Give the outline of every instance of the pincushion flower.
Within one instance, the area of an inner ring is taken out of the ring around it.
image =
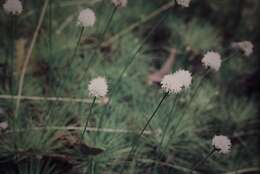
[[[7,0],[3,5],[4,10],[8,13],[10,14],[17,15],[21,14],[23,10],[23,7],[21,1],[17,0]]]
[[[83,27],[91,27],[95,24],[96,18],[96,16],[92,9],[87,8],[87,9],[82,10],[79,15],[78,18],[78,24]]]
[[[239,49],[244,52],[244,53],[246,56],[250,56],[253,52],[254,46],[252,42],[248,41],[240,41],[242,42],[238,42],[232,43],[232,46]]]
[[[102,77],[98,77],[94,79],[89,83],[88,89],[91,96],[96,97],[105,97],[108,91],[108,88],[106,79]]]
[[[220,69],[222,60],[221,61],[221,56],[220,54],[216,52],[210,51],[211,52],[207,52],[204,56],[202,60],[203,65],[206,67],[208,67],[216,71],[218,71]]]
[[[125,7],[126,7],[128,1],[126,0],[112,0],[112,2],[115,6],[120,8]]]
[[[220,136],[214,136],[213,141],[212,139],[212,144],[216,150],[220,151],[218,152],[221,153],[226,154],[230,152],[231,146],[231,142],[229,138],[223,135],[218,135]]]
[[[182,89],[185,89],[189,87],[191,83],[192,79],[191,73],[188,71],[184,70],[180,70],[172,74],[165,75],[161,82],[161,86],[164,91],[170,93],[178,93],[182,91]]]
[[[177,4],[182,6],[185,7],[189,7],[191,0],[176,0]]]

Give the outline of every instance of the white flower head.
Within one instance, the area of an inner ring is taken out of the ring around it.
[[[253,52],[254,46],[252,42],[250,41],[243,41],[239,42],[236,42],[232,43],[232,46],[235,48],[237,48],[244,52],[244,53],[246,56],[250,56]]]
[[[165,92],[174,93],[178,93],[185,89],[189,87],[192,81],[192,77],[190,72],[185,70],[178,70],[178,71],[172,74],[165,75],[161,82],[161,86],[162,88]]]
[[[20,0],[7,0],[3,5],[3,7],[6,12],[10,14],[17,15],[21,14],[23,10],[23,8],[22,4]]]
[[[92,27],[95,23],[96,19],[96,15],[95,15],[94,11],[88,8],[83,10],[82,10],[79,15],[78,18],[78,24],[83,27]]]
[[[189,7],[191,2],[191,0],[176,0],[177,4],[182,6],[183,7]]]
[[[220,69],[222,60],[221,59],[221,55],[219,53],[211,51],[210,51],[208,52],[207,52],[204,56],[202,60],[203,65],[206,67],[208,67],[216,71],[218,71]]]
[[[212,141],[212,146],[213,144],[214,148],[218,150],[220,154],[221,153],[226,154],[230,152],[231,148],[231,140],[227,137],[223,135],[215,136],[217,135],[215,135]]]
[[[120,8],[125,7],[126,7],[128,1],[126,0],[112,0],[112,2],[115,6]]]
[[[105,97],[108,91],[108,87],[106,79],[102,77],[98,77],[90,81],[89,86],[88,84],[88,89],[91,96],[96,97]]]

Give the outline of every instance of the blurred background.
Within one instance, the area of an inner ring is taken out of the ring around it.
[[[259,53],[260,25],[259,21],[260,5],[259,0],[192,0],[189,7],[185,8],[170,0],[129,0],[127,6],[116,10],[110,0],[50,0],[47,5],[46,0],[22,0],[23,12],[18,16],[9,15],[1,8],[0,15],[0,167],[0,174],[51,174],[56,173],[69,174],[100,173],[104,174],[113,173],[177,174],[188,173],[195,162],[205,157],[211,150],[211,141],[213,136],[222,134],[228,136],[232,142],[232,151],[226,155],[217,153],[196,169],[195,173],[252,174],[259,174],[259,113],[258,109],[259,99]],[[131,145],[136,141],[138,134],[159,102],[162,95],[159,84],[163,74],[174,72],[179,69],[186,69],[193,73],[193,83],[189,89],[179,95],[171,95],[163,104],[138,145],[138,150],[133,160],[126,160]],[[82,143],[80,137],[92,100],[87,90],[90,80],[101,75],[108,80],[109,90],[108,96],[97,101],[93,109],[88,131]],[[80,33],[80,28],[77,24],[78,13],[85,8],[90,8],[96,13],[96,23],[94,27],[86,28],[75,56],[72,55]],[[32,51],[25,75],[19,112],[15,111],[20,77],[23,72],[24,63],[40,18],[44,12],[43,22],[40,26],[37,39]],[[201,64],[202,56],[209,51],[216,51],[222,55],[222,66],[218,72],[207,72]],[[250,41],[254,46],[252,54],[247,55],[237,46],[240,41]],[[5,0],[0,0],[1,7]]]

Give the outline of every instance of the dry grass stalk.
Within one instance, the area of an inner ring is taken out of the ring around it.
[[[139,26],[145,23],[150,20],[159,15],[163,12],[169,9],[175,5],[175,3],[174,1],[170,1],[170,2],[165,4],[158,9],[149,14],[143,18],[139,21],[134,23],[114,36],[109,39],[101,44],[101,47],[107,47],[112,43],[116,41],[118,39],[124,35],[128,34],[130,32]]]
[[[31,96],[20,96],[4,95],[0,95],[0,99],[1,99],[18,100],[16,99],[20,98],[20,100],[24,100],[41,101],[57,101],[64,102],[81,103],[91,103],[92,101],[92,99],[73,98],[65,97],[47,97]],[[100,100],[96,101],[96,103],[102,103],[101,99],[100,101],[98,101]]]
[[[19,82],[18,91],[18,96],[16,102],[16,107],[15,112],[17,117],[18,114],[21,98],[22,93],[23,89],[24,80],[26,71],[31,57],[32,53],[34,47],[39,34],[40,29],[42,25],[43,21],[44,18],[46,13],[49,1],[50,0],[45,0],[40,16],[35,32],[34,32],[32,40],[25,59],[22,70],[21,75]]]
[[[113,133],[124,134],[133,133],[137,134],[139,133],[138,131],[134,131],[122,129],[105,128],[88,127],[87,126],[86,131],[93,132],[100,132]],[[55,127],[36,127],[29,130],[59,130],[63,131],[65,130],[69,131],[74,130],[82,130],[85,128],[83,127],[76,127],[72,126],[64,127],[57,127],[53,126]],[[157,132],[151,131],[146,131],[145,130],[144,135],[151,135],[155,133],[158,134],[162,133],[161,132],[160,130],[155,131]],[[26,130],[21,129],[15,131],[20,132],[24,131]],[[9,131],[9,133],[11,132],[13,131]]]
[[[27,40],[23,38],[19,38],[21,39],[16,40],[15,44],[16,50],[16,73],[17,75],[21,74],[23,65],[23,63],[25,60],[25,56],[26,52],[25,54]]]

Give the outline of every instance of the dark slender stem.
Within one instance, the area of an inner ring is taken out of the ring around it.
[[[127,72],[128,68],[130,67],[137,57],[138,54],[142,49],[147,41],[152,35],[161,24],[168,16],[169,15],[164,15],[157,24],[152,28],[144,39],[142,43],[140,45],[136,50],[133,55],[133,56],[130,57],[130,60],[123,69],[119,75],[117,79],[113,84],[110,93],[110,97],[111,99],[114,93],[114,92],[118,90],[118,85],[122,79],[123,75]],[[106,114],[109,108],[109,104],[107,104],[103,111],[101,116],[101,120],[103,120],[104,115]],[[101,128],[102,124],[101,122],[98,127]],[[111,101],[110,99],[108,103],[112,102]]]
[[[128,159],[132,156],[131,155],[135,156],[134,155],[138,148],[138,145],[139,141],[143,134],[145,130],[148,126],[156,114],[164,100],[166,99],[169,94],[168,92],[166,93],[164,93],[164,95],[155,109],[146,123],[144,127],[140,132],[135,143],[134,141],[131,146],[131,149],[128,154],[126,159]],[[122,171],[120,171],[120,174],[121,174]]]
[[[71,60],[71,62],[77,53],[80,43],[81,39],[83,35],[84,31],[85,28],[83,27],[81,27],[80,34],[77,42],[72,55]],[[70,64],[71,66],[71,63]]]
[[[210,72],[212,70],[208,69],[207,70],[202,76],[198,83],[198,84],[194,90],[194,92],[191,97],[187,105],[188,108],[193,101],[197,93],[199,88],[204,80],[205,80],[206,77]],[[186,109],[183,114],[183,115],[180,119],[176,125],[175,129],[174,129],[172,134],[170,135],[170,139],[172,139],[175,134],[178,127],[180,123],[181,123],[185,116],[187,111],[189,110],[187,109]],[[231,56],[227,58],[222,61],[222,65],[225,61],[225,63],[231,59],[229,58],[234,56]]]
[[[139,135],[140,138],[143,134],[145,130],[148,126],[152,120],[159,109],[164,100],[166,99],[169,94],[170,93],[165,93],[159,104],[158,104],[156,108],[145,125],[143,129],[141,131]]]
[[[198,84],[195,88],[193,93],[187,105],[188,108],[194,99],[197,93],[200,86],[201,86],[202,82],[205,78],[209,72],[209,70],[206,71],[206,72],[201,78],[198,83]],[[186,114],[187,110],[185,110],[182,117],[179,119],[176,125],[176,126],[173,131],[171,135],[170,136],[170,140],[172,139],[175,134],[178,127],[182,121],[183,121]]]
[[[10,87],[11,95],[13,95],[15,93],[13,85],[14,80],[13,78],[14,70],[15,54],[15,41],[16,25],[16,16],[11,16],[12,25],[12,29],[11,33],[12,31],[11,50],[11,55],[10,70]]]
[[[117,10],[117,9],[116,5],[113,9],[113,10],[109,18],[105,28],[104,27],[104,31],[102,33],[101,38],[105,36],[106,33],[109,28],[113,18]]]
[[[119,84],[121,80],[124,74],[125,74],[129,67],[130,67],[137,57],[138,53],[142,50],[144,46],[147,41],[152,35],[161,24],[168,16],[169,15],[165,15],[165,16],[161,18],[161,19],[151,30],[144,39],[143,41],[140,45],[136,50],[132,57],[131,57],[129,62],[126,65],[123,70],[120,74],[114,86],[118,86],[118,82]]]
[[[156,149],[157,153],[159,153],[159,151],[163,144],[166,134],[171,122],[172,122],[172,118],[171,116],[172,112],[176,109],[175,108],[177,101],[178,95],[176,95],[174,100],[173,103],[173,104],[170,111],[167,115],[167,121],[163,130],[163,134],[160,142],[157,148]],[[153,168],[154,172],[156,170],[157,164],[155,164]],[[160,154],[158,158],[160,159],[162,158],[162,154]]]
[[[128,157],[129,157],[133,154],[134,156],[134,154],[137,149],[137,147],[138,143],[144,132],[154,117],[162,104],[164,100],[168,97],[169,93],[168,92],[164,94],[164,95],[155,109],[151,115],[143,128],[140,132],[138,136],[136,141],[138,141],[134,144],[133,142],[132,147],[129,153]]]
[[[77,41],[73,52],[71,58],[70,57],[68,64],[67,62],[67,66],[68,66],[70,67],[68,69],[70,73],[71,69],[70,71],[72,64],[72,63],[75,56],[77,52],[80,45],[80,42],[83,35],[84,31],[85,28],[83,26],[80,30],[80,32],[79,37]],[[57,105],[53,104],[48,108],[47,116],[46,118],[48,124],[49,117],[53,111],[54,106],[55,106]],[[58,90],[62,85],[63,85],[65,80],[63,81],[60,80],[56,88],[56,95]],[[69,72],[68,74],[70,74]]]
[[[110,16],[106,26],[104,30],[101,35],[101,38],[104,36],[109,28],[110,24],[117,9],[116,7],[115,7],[112,12],[111,16]],[[96,54],[96,52],[94,52],[90,58],[87,64],[85,71],[85,73],[87,73],[89,69],[91,64],[93,61]]]
[[[85,133],[89,122],[93,107],[95,103],[96,99],[96,97],[94,97],[91,105],[89,111],[89,113],[88,113],[85,125],[81,138],[82,141],[84,137],[84,135]]]
[[[198,162],[191,168],[191,172],[190,173],[192,174],[194,170],[208,160],[216,151],[215,147],[214,149],[211,150],[206,157],[202,159]]]
[[[94,52],[88,61],[87,65],[84,71],[85,74],[87,74],[90,67],[93,61],[96,54],[96,51],[94,51]]]
[[[159,145],[159,148],[162,146],[165,138],[165,136],[170,124],[172,121],[173,116],[172,118],[171,116],[172,112],[176,109],[175,108],[177,101],[177,96],[179,95],[176,95],[172,106],[170,111],[167,115],[167,121],[163,131],[163,135]]]
[[[117,8],[118,7],[115,7],[112,12],[111,16],[110,16],[105,28],[101,35],[101,38],[106,34],[107,30],[108,30],[112,20],[116,12]],[[84,72],[87,73],[93,61],[96,54],[96,52],[94,52],[90,58],[87,64],[87,66]]]
[[[103,11],[104,6],[105,4],[105,0],[101,0],[100,4],[98,5],[97,10]],[[101,31],[100,24],[102,24],[98,22],[97,25],[97,29],[98,33],[102,33],[101,32],[100,29]]]
[[[50,59],[52,56],[52,1],[49,2],[48,13],[48,35],[49,35],[48,40],[49,44],[48,42],[49,54]]]

